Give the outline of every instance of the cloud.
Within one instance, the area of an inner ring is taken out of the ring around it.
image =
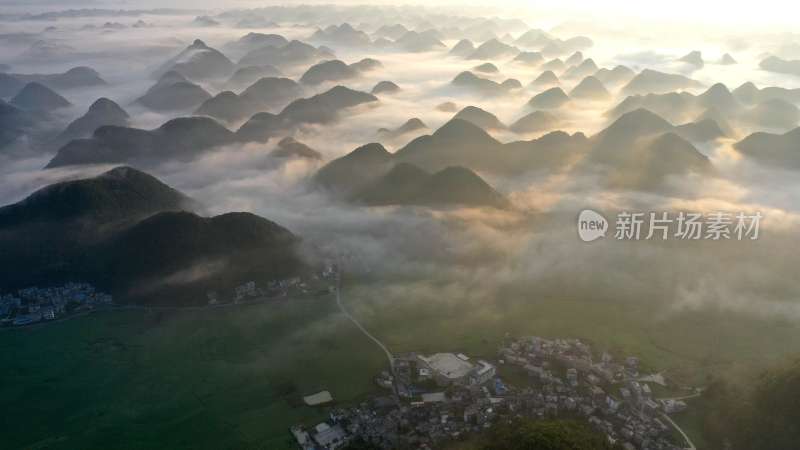
[[[497,60],[502,78],[518,78],[526,88],[509,96],[488,98],[453,89],[448,82],[477,63],[435,54],[410,54],[337,48],[337,57],[347,62],[374,56],[384,67],[345,84],[368,92],[378,81],[391,80],[402,88],[398,94],[380,97],[380,106],[348,113],[334,124],[302,127],[293,137],[322,153],[326,161],[284,160],[269,155],[277,141],[230,145],[185,161],[171,161],[145,169],[205,204],[208,215],[232,211],[251,211],[287,227],[320,251],[335,251],[347,256],[349,271],[364,278],[385,279],[385,297],[444,303],[467,302],[491,315],[498,311],[491,308],[507,292],[524,293],[527,298],[561,297],[646,302],[666,311],[713,307],[758,314],[797,315],[798,282],[792,271],[800,262],[796,256],[799,190],[795,172],[765,168],[742,158],[726,141],[702,148],[717,168],[716,176],[676,176],[664,192],[642,192],[608,189],[598,176],[570,167],[555,173],[529,173],[512,177],[480,174],[509,197],[516,208],[510,211],[400,207],[367,208],[341,203],[312,188],[309,181],[322,164],[378,138],[377,128],[394,128],[416,116],[435,130],[453,115],[435,109],[444,101],[480,106],[509,124],[529,111],[524,104],[538,91],[527,86],[541,71]],[[69,114],[80,115],[97,96],[111,97],[132,113],[135,127],[154,128],[176,115],[151,113],[128,105],[151,85],[149,71],[198,36],[217,49],[248,31],[226,27],[198,28],[185,26],[193,16],[155,16],[143,18],[155,27],[107,32],[81,30],[84,23],[103,23],[107,18],[59,20],[57,39],[77,49],[76,54],[60,62],[16,60],[14,54],[5,55],[16,71],[56,72],[82,63],[96,68],[111,84],[103,88],[64,93],[77,106]],[[617,242],[608,237],[588,245],[579,241],[573,224],[578,212],[588,206],[607,213],[634,208],[642,210],[763,211],[763,239],[751,242]],[[52,155],[29,153],[17,157],[4,152],[0,159],[0,204],[15,202],[36,189],[56,181],[99,173],[107,166],[41,170]],[[618,54],[617,34],[597,30],[597,47],[585,52],[604,68],[618,63],[661,67],[688,50],[656,45],[656,50]],[[603,112],[615,102],[573,105],[557,113],[566,121],[566,130],[594,134],[608,124]],[[786,79],[744,68],[734,73],[707,63],[697,79],[712,80],[720,76],[738,83],[753,79],[778,84]],[[171,276],[170,281],[195,279],[216,269],[214,264]],[[534,138],[504,131],[493,134],[503,141]],[[308,27],[277,30],[301,38],[310,34]],[[385,144],[391,150],[399,149],[413,134]],[[727,47],[728,35],[714,39],[715,52]],[[33,27],[29,21],[9,24],[11,31]],[[785,37],[771,36],[769,43],[785,42]],[[580,80],[568,80],[564,86],[567,91]],[[748,55],[735,55],[738,61],[748,61]],[[308,95],[331,87],[323,84]],[[287,75],[298,77],[302,69]]]

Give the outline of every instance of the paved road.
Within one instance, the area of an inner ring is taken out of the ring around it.
[[[336,296],[337,304],[342,313],[366,336],[382,349],[389,361],[392,374],[394,377],[394,359],[393,355],[386,345],[384,344],[361,325],[355,317],[350,314],[341,302],[341,281],[339,276],[337,276]]]
[[[656,400],[662,401],[667,400],[671,400],[675,401],[684,400],[700,397],[702,394],[702,392],[698,392],[696,393],[682,396],[665,398],[657,398]]]
[[[696,450],[696,447],[688,436],[670,417],[663,413],[660,415],[666,420],[682,435],[688,446],[685,450]]]

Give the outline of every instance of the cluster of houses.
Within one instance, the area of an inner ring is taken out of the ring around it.
[[[298,277],[293,277],[277,280],[272,280],[263,285],[257,285],[255,281],[248,281],[234,288],[230,296],[222,296],[216,291],[207,292],[208,305],[217,305],[221,303],[241,303],[259,299],[285,297],[292,295],[307,295],[317,293],[332,293],[335,288],[332,282],[336,275],[336,267],[331,263],[326,263],[320,271],[304,278]]]
[[[96,291],[92,285],[84,283],[68,283],[62,286],[52,287],[30,287],[8,294],[0,294],[0,323],[4,326],[24,326],[46,321],[50,321],[69,315],[92,310],[98,307],[111,305],[113,301],[113,296]]]
[[[439,353],[428,356],[413,354],[396,357],[391,371],[385,371],[376,378],[378,385],[387,389],[387,394],[352,407],[332,410],[328,421],[309,429],[298,426],[291,430],[300,447],[306,450],[329,450],[338,448],[357,437],[383,448],[439,448],[443,443],[481,432],[501,420],[517,417],[536,419],[581,418],[626,450],[674,450],[682,448],[664,415],[681,411],[687,407],[681,400],[656,400],[652,384],[664,383],[660,377],[647,377],[639,375],[639,360],[633,356],[617,362],[606,352],[595,361],[591,348],[580,340],[552,340],[536,337],[527,337],[510,341],[500,348],[496,362],[476,361],[463,354]],[[525,386],[512,386],[497,376],[497,367],[504,367],[527,375]]]
[[[590,424],[607,435],[610,441],[619,443],[625,449],[662,449],[677,448],[672,439],[671,426],[662,414],[677,413],[687,408],[683,401],[670,399],[658,400],[653,396],[653,386],[665,383],[660,377],[643,377],[639,372],[639,360],[635,357],[628,357],[617,363],[610,354],[604,353],[596,361],[589,346],[579,340],[547,339],[536,337],[528,337],[514,341],[500,350],[500,358],[504,363],[517,365],[527,372],[542,391],[536,395],[538,405],[534,408],[537,416],[542,417],[562,412],[576,412],[587,419]]]

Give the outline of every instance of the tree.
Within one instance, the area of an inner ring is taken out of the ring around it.
[[[562,420],[542,421],[517,419],[497,424],[485,438],[481,449],[486,450],[619,450],[618,446],[612,445],[604,435],[592,429],[587,425],[579,422]]]

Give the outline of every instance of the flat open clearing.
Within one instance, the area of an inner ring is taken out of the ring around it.
[[[0,332],[0,379],[0,407],[6,412],[0,430],[6,448],[212,448],[294,448],[288,426],[323,419],[327,407],[311,408],[302,404],[302,396],[328,389],[338,403],[358,400],[378,389],[371,379],[386,365],[382,351],[359,332],[338,310],[330,296],[228,308],[177,312],[136,311],[100,313],[52,325]],[[379,286],[361,285],[343,290],[343,300],[360,321],[396,353],[454,351],[491,357],[505,334],[577,337],[590,341],[595,349],[640,356],[645,367],[667,371],[667,375],[702,386],[706,374],[754,365],[800,351],[796,326],[717,313],[684,313],[669,317],[655,316],[642,306],[570,300],[505,300],[480,308],[455,302],[426,303],[410,299],[390,303]]]

